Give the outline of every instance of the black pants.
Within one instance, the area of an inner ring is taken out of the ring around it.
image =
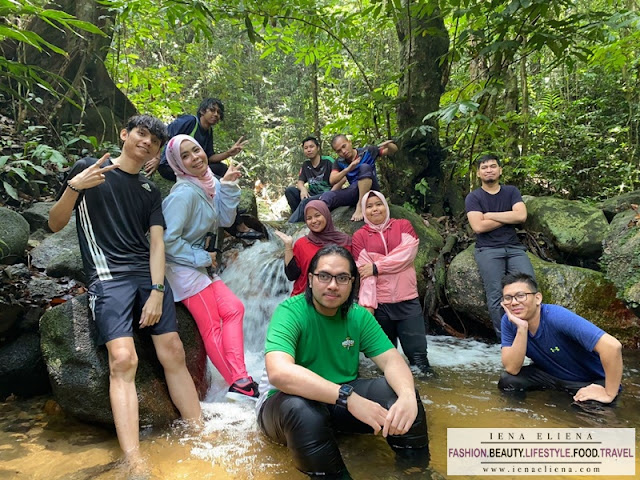
[[[380,304],[374,313],[376,319],[383,329],[385,333],[396,348],[399,340],[403,350],[412,365],[417,364],[416,360],[426,356],[427,352],[427,344],[424,318],[422,314],[422,310],[418,299],[414,299],[397,304]]]
[[[258,414],[258,423],[263,432],[274,441],[287,446],[292,454],[296,468],[313,478],[334,479],[343,477],[347,472],[333,432],[354,433],[373,433],[372,427],[354,418],[347,409],[279,392],[268,398]],[[427,466],[429,455],[427,425],[425,412],[421,401],[416,391],[418,414],[411,428],[406,434],[398,436],[387,436],[386,440],[398,457],[412,457],[417,465]],[[358,394],[389,409],[398,398],[384,378],[375,379],[357,379],[350,383]]]
[[[593,383],[604,386],[605,384],[605,379],[598,379],[586,382],[581,382],[565,380],[556,377],[544,371],[534,364],[523,367],[517,375],[512,375],[503,371],[497,387],[506,392],[521,392],[552,389],[551,390],[565,391],[573,395],[580,389]]]

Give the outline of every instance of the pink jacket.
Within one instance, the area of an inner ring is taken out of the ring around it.
[[[352,247],[352,252],[358,266],[374,262],[378,271],[378,276],[368,277],[361,282],[359,298],[359,303],[366,307],[377,308],[378,303],[395,303],[416,298],[418,297],[416,273],[413,263],[418,251],[419,240],[410,222],[404,219],[392,219],[382,232],[378,232],[366,225],[353,234]]]

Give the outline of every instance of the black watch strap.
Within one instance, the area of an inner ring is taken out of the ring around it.
[[[151,290],[155,290],[159,292],[164,293],[165,289],[165,286],[162,284],[154,284],[151,286]]]
[[[346,409],[347,405],[348,397],[352,394],[353,390],[353,386],[346,384],[340,386],[339,395],[336,401],[336,405],[342,407]]]

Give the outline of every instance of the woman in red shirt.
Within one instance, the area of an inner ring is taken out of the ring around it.
[[[275,232],[284,243],[285,247],[285,272],[289,280],[294,281],[291,297],[304,292],[307,286],[308,268],[311,261],[316,252],[326,245],[331,244],[336,244],[344,247],[351,251],[351,237],[347,234],[337,231],[334,226],[330,212],[326,204],[319,200],[313,200],[306,205],[304,211],[305,222],[310,231],[306,236],[299,238],[294,245],[292,237],[279,231]]]

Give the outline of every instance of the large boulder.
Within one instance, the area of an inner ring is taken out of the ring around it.
[[[75,218],[73,215],[68,224],[62,229],[46,238],[30,252],[33,266],[40,269],[45,269],[47,274],[52,277],[57,278],[68,276],[86,284],[86,280],[81,257],[79,243],[77,235]]]
[[[29,223],[18,213],[5,207],[0,207],[0,263],[7,264],[11,264],[25,257],[25,250],[28,244],[30,230]]]
[[[22,212],[22,216],[26,219],[30,226],[31,233],[40,229],[47,232],[51,232],[48,225],[48,220],[50,209],[56,202],[36,202],[27,209]]]
[[[537,197],[529,199],[526,203],[528,216],[525,228],[532,231],[541,232],[551,240],[558,251],[557,259],[563,261],[571,261],[575,258],[586,259],[598,259],[602,251],[602,242],[607,231],[608,223],[602,210],[578,201],[573,201],[550,197]]]
[[[631,208],[632,205],[640,205],[640,189],[635,191],[626,193],[606,200],[599,205],[599,206],[603,211],[608,220],[611,221],[617,214],[622,212]]]
[[[582,316],[617,338],[627,347],[636,348],[640,347],[640,319],[617,298],[614,285],[605,279],[602,273],[588,269],[546,262],[529,254],[543,298],[544,303],[559,304]],[[488,313],[483,285],[473,254],[474,244],[453,258],[447,273],[447,296],[450,306],[462,317],[479,323],[488,329],[492,326]]]
[[[111,425],[113,421],[109,398],[109,376],[107,348],[95,346],[96,331],[94,322],[90,320],[90,314],[87,303],[88,296],[84,294],[50,310],[42,317],[40,323],[41,347],[55,399],[66,412],[83,421]],[[139,402],[140,425],[165,425],[177,418],[178,413],[170,399],[161,365],[157,359],[152,341],[147,333],[134,330],[134,340],[139,361],[136,377],[136,384]],[[187,365],[195,383],[200,399],[204,398],[208,388],[206,352],[194,321],[182,305],[177,305],[179,332],[186,351]]]
[[[0,402],[12,394],[25,397],[47,393],[51,390],[45,366],[40,348],[40,336],[34,332],[27,332],[0,346]]]
[[[638,315],[640,315],[640,229],[638,212],[629,210],[618,214],[613,218],[604,242],[604,250],[601,259],[601,264],[606,276],[616,287],[619,298]]]

